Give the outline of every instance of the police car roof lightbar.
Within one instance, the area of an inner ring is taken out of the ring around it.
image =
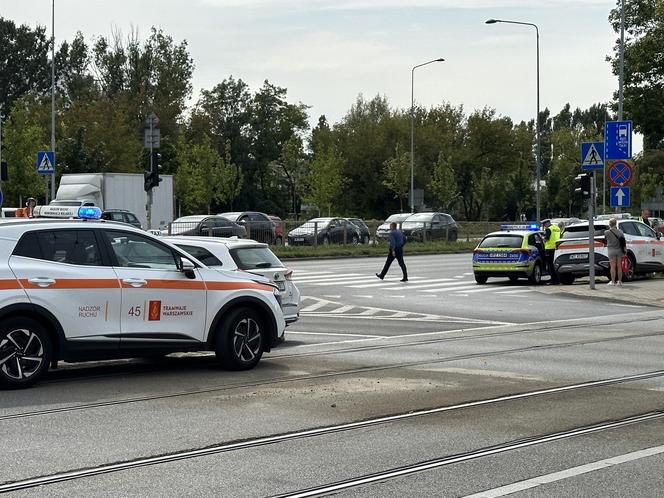
[[[525,224],[505,224],[501,225],[501,230],[511,230],[532,231],[539,231],[539,224],[535,223],[527,223]]]
[[[77,219],[100,219],[102,214],[101,208],[96,207],[54,206],[46,205],[48,206],[36,206],[33,213],[34,217],[44,218]]]

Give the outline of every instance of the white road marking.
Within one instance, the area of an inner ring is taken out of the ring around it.
[[[373,283],[369,284],[357,285],[349,285],[349,287],[354,288],[362,289],[367,288],[379,287],[392,286],[402,286],[406,284],[401,282],[397,280],[386,280],[384,281],[380,281]],[[377,279],[374,275],[374,279],[378,280]]]
[[[307,276],[299,278],[295,278],[292,280],[296,283],[301,282],[305,283],[324,279],[328,280],[331,278],[335,280],[348,279],[355,279],[364,277],[360,274],[346,274],[343,276],[327,274],[328,275],[317,275]]]
[[[368,335],[349,333],[326,333],[312,332],[292,331],[288,330],[288,335],[299,335],[322,336],[333,336],[352,337],[375,338],[386,338],[391,336]]]
[[[321,300],[305,308],[301,309],[300,310],[301,313],[306,313],[314,311],[325,306],[329,304],[337,304],[335,303],[331,303],[325,300]]]
[[[443,291],[449,293],[460,291],[468,291],[472,289],[477,289],[477,284],[459,284],[455,287],[451,287],[447,288],[438,287],[433,289],[425,289],[421,292],[439,292]],[[490,287],[489,290],[493,290]]]
[[[375,297],[372,295],[355,295],[352,297],[361,298],[372,299]]]
[[[460,281],[447,278],[441,279],[435,279],[427,280],[427,283],[421,283],[411,284],[410,282],[406,284],[409,290],[422,289],[424,288],[449,286],[460,285]],[[391,282],[394,286],[395,289],[404,285],[404,283],[398,282]],[[351,286],[354,287],[360,287],[358,286]]]
[[[334,314],[341,314],[351,310],[352,309],[356,307],[357,306],[351,305],[345,305],[330,311],[327,313]]]
[[[407,296],[403,295],[391,295],[386,297],[394,298],[398,298],[403,299]]]
[[[606,469],[618,465],[653,456],[664,453],[664,445],[633,452],[575,467],[570,468],[565,470],[540,476],[478,493],[466,496],[465,498],[494,498],[499,497],[562,480],[567,479],[591,472]]]
[[[339,295],[324,295],[321,297],[325,297],[335,299],[339,299],[343,296]]]
[[[532,289],[520,289],[516,290],[511,290],[497,291],[497,294],[512,294],[527,293],[532,292]]]
[[[501,288],[491,287],[484,287],[480,288],[476,288],[471,290],[464,290],[462,291],[469,294],[473,293],[477,293],[491,291],[495,291]]]

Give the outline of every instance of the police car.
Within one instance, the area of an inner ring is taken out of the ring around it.
[[[662,235],[643,223],[634,219],[622,218],[617,220],[617,226],[625,235],[627,254],[627,259],[624,264],[623,280],[629,281],[639,274],[664,271],[664,241],[659,240]],[[587,222],[568,226],[558,242],[555,254],[554,265],[562,284],[572,284],[577,277],[588,276],[590,267],[589,256],[589,226]],[[596,275],[609,276],[609,266],[608,251],[604,234],[609,228],[609,223],[605,216],[594,222],[595,239],[594,244],[594,264]]]
[[[473,255],[473,270],[475,279],[478,284],[485,284],[490,277],[508,277],[512,282],[524,277],[534,284],[539,284],[545,267],[544,241],[536,223],[529,224],[501,225],[501,231],[493,232],[485,236],[475,249]]]
[[[212,270],[177,247],[126,224],[100,220],[101,212],[98,208],[44,206],[35,209],[36,219],[17,218],[0,224],[0,385],[17,388],[29,386],[45,374],[50,364],[59,361],[80,361],[127,357],[150,356],[175,352],[212,350],[224,367],[235,370],[250,369],[258,363],[262,355],[278,343],[284,332],[285,324],[279,301],[279,290],[259,275],[250,280],[236,272]]]

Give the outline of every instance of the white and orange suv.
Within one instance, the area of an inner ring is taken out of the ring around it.
[[[257,275],[253,280],[232,271],[219,271],[210,268],[175,246],[128,225],[100,220],[99,208],[72,208],[46,206],[35,208],[36,219],[18,218],[0,223],[0,386],[17,388],[31,385],[46,373],[50,364],[59,361],[81,361],[128,357],[150,356],[175,352],[213,350],[224,367],[236,370],[250,369],[258,363],[262,355],[278,343],[283,335],[285,323],[279,301],[279,289]]]

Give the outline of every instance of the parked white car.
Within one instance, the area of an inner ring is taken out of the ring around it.
[[[660,240],[661,235],[643,223],[632,219],[617,219],[617,226],[625,234],[627,253],[629,260],[629,270],[624,273],[624,279],[628,281],[634,278],[636,274],[664,271],[664,241]],[[572,284],[576,277],[588,276],[590,267],[589,258],[589,226],[586,222],[572,225],[565,228],[561,239],[557,243],[554,264],[562,284]],[[605,231],[609,229],[608,220],[599,220],[594,222],[595,237],[594,246],[594,263],[596,274],[608,276],[609,272],[608,252],[604,235]]]
[[[265,277],[278,287],[281,295],[281,305],[286,325],[293,323],[299,319],[300,299],[300,292],[292,280],[292,270],[285,267],[282,263],[266,244],[247,239],[207,237],[203,236],[167,236],[162,238],[184,250],[209,267],[219,269],[240,271]]]

